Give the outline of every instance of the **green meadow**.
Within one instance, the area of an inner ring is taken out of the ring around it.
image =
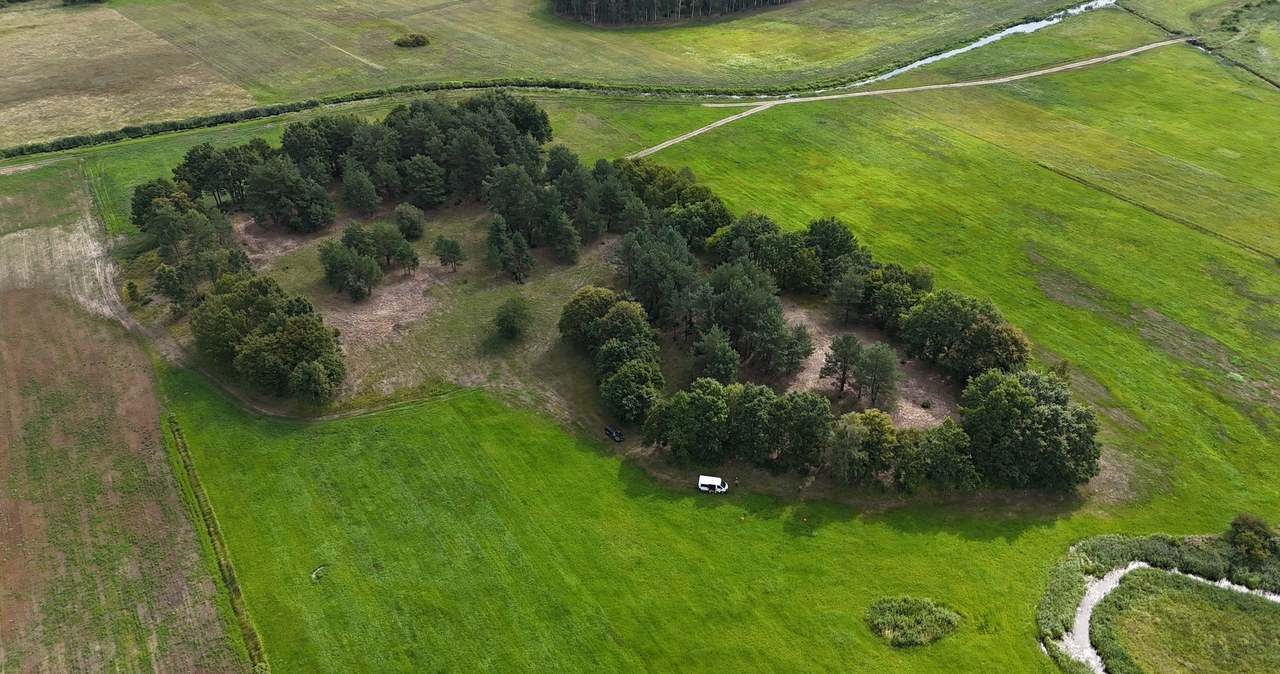
[[[274,672],[568,670],[929,672],[950,671],[1056,672],[1037,645],[1034,615],[1050,567],[1074,541],[1101,533],[1216,533],[1241,509],[1280,519],[1277,392],[1280,388],[1280,187],[1280,91],[1189,46],[1170,46],[1094,68],[998,86],[777,106],[666,149],[654,161],[691,168],[738,212],[757,208],[792,229],[820,216],[839,215],[882,260],[933,265],[939,285],[990,298],[1033,339],[1040,364],[1069,360],[1073,388],[1103,417],[1103,473],[1076,497],[1004,492],[917,500],[872,494],[858,506],[753,495],[750,483],[720,499],[667,487],[605,446],[587,364],[553,337],[557,307],[575,286],[608,278],[603,249],[586,251],[579,267],[540,266],[528,287],[507,283],[482,267],[482,211],[453,204],[430,214],[427,232],[456,234],[473,258],[459,273],[444,272],[423,253],[427,312],[381,343],[348,345],[354,370],[369,378],[344,408],[431,394],[375,412],[312,423],[254,416],[202,377],[176,366],[159,371],[162,401],[183,429]],[[735,19],[673,27],[597,31],[558,21],[530,2],[351,5],[322,2],[286,14],[277,2],[191,2],[182,19],[160,1],[128,0],[110,5],[210,63],[266,101],[414,79],[554,73],[583,78],[732,83],[751,73],[772,82],[874,67],[1055,3],[984,2],[974,7],[814,0]],[[5,175],[36,158],[0,163],[0,234],[79,216],[59,195],[86,179],[109,233],[130,241],[129,189],[169,170],[190,145],[278,138],[285,124],[329,109],[64,153],[65,161]],[[622,156],[737,112],[675,101],[540,94],[558,138],[589,160]],[[1101,10],[905,76],[896,86],[996,75],[1113,52],[1162,39],[1164,32],[1119,10]],[[930,598],[962,615],[957,633],[924,648],[894,649],[869,631],[863,617],[875,599],[905,595]],[[309,293],[329,316],[344,302],[322,287],[314,248],[309,244],[275,258],[270,268],[288,290]],[[487,323],[499,303],[517,291],[535,302],[535,324],[528,342],[507,348],[487,340]],[[1153,667],[1207,615],[1156,602],[1143,609],[1171,628],[1148,654]],[[1198,8],[1165,0],[1132,0],[1132,6],[1190,23]],[[382,43],[409,27],[437,40],[422,52],[400,52]],[[405,99],[397,97],[339,108],[374,118]],[[1155,644],[1146,616],[1125,628]]]
[[[1114,526],[1094,516],[1063,522],[1072,504],[1045,502],[1014,509],[995,504],[900,508],[886,513],[858,513],[841,504],[783,502],[746,490],[713,500],[692,490],[672,491],[605,449],[599,439],[570,435],[548,416],[504,406],[475,389],[344,420],[310,423],[252,417],[194,373],[172,369],[161,376],[166,402],[177,414],[222,527],[248,604],[276,672],[522,670],[678,670],[900,672],[975,671],[1051,672],[1052,666],[1035,645],[1033,613],[1049,565],[1074,538]],[[862,618],[877,597],[904,595],[932,597],[963,615],[957,634],[925,648],[896,650],[871,633]]]
[[[1280,168],[1273,129],[1280,120],[1280,94],[1254,78],[1229,70],[1189,47],[1170,47],[1097,68],[995,87],[777,107],[665,150],[657,160],[691,167],[739,210],[760,209],[793,228],[822,215],[839,214],[879,255],[908,264],[927,262],[938,270],[938,284],[990,297],[1032,337],[1046,363],[1066,357],[1076,370],[1075,387],[1104,411],[1110,449],[1087,510],[1132,520],[1139,530],[1217,531],[1236,509],[1278,512],[1274,395],[1280,317],[1274,222],[1280,199],[1273,187]]]
[[[644,28],[595,28],[553,17],[542,0],[447,1],[415,2],[408,0],[342,2],[327,0],[300,5],[279,0],[197,0],[178,8],[155,0],[124,0],[112,6],[137,23],[202,60],[264,102],[296,99],[318,94],[368,89],[406,82],[493,77],[558,77],[606,82],[719,85],[768,85],[828,77],[847,77],[908,61],[1031,15],[1043,15],[1070,3],[1059,0],[971,0],[963,3],[887,0],[808,0],[745,15]],[[394,37],[418,31],[432,39],[430,46],[413,50],[394,47]]]
[[[1178,672],[1182,671],[1209,674],[1233,674],[1241,672],[1268,672],[1280,669],[1280,605],[1263,598],[1220,588],[1162,571],[1139,569],[1125,576],[1120,585],[1097,606],[1092,621],[1093,639],[1105,661],[1124,664],[1111,666],[1112,671]]]

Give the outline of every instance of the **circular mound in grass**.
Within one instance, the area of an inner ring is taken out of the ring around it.
[[[867,623],[872,632],[883,638],[890,644],[897,647],[924,645],[938,640],[955,631],[961,619],[957,613],[926,598],[906,597],[883,597],[870,604],[866,617]]]

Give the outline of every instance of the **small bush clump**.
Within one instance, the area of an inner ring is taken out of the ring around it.
[[[876,600],[869,607],[866,620],[872,632],[883,638],[893,646],[900,647],[923,645],[936,641],[955,631],[960,621],[958,614],[925,598],[907,597],[887,597]]]
[[[394,42],[396,46],[404,48],[417,48],[429,45],[429,37],[419,33],[414,33],[397,38]]]

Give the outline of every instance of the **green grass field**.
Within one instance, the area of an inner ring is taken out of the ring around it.
[[[1217,237],[1227,235],[1252,248],[1277,251],[1271,219],[1280,199],[1270,188],[1279,169],[1274,137],[1266,132],[1280,113],[1280,95],[1251,77],[1237,76],[1190,48],[1173,47],[1094,69],[993,88],[777,107],[665,150],[657,160],[690,165],[738,209],[760,208],[793,227],[828,213],[843,216],[880,255],[906,263],[927,262],[938,268],[938,284],[992,297],[1044,352],[1060,354],[1086,373],[1076,385],[1111,417],[1107,439],[1113,450],[1090,508],[1144,520],[1143,529],[1214,530],[1239,506],[1276,512],[1273,403],[1280,289],[1274,260]],[[1194,188],[1198,179],[1231,192],[1198,191],[1207,203],[1198,207],[1179,190]],[[1127,509],[1107,503],[1134,501]]]
[[[1142,671],[1156,673],[1193,672],[1207,674],[1237,674],[1243,672],[1271,672],[1280,670],[1280,605],[1259,597],[1223,589],[1157,570],[1139,569],[1128,574],[1117,588],[1096,607],[1091,631],[1093,640],[1110,669],[1121,661]]]
[[[1104,417],[1104,472],[1078,499],[1029,494],[980,495],[937,505],[882,499],[867,507],[773,499],[744,489],[719,500],[666,487],[606,448],[597,435],[586,361],[553,344],[556,297],[606,271],[598,259],[573,268],[540,267],[527,289],[496,281],[481,266],[477,209],[434,212],[427,231],[459,233],[473,258],[458,274],[426,269],[442,278],[421,296],[434,310],[397,330],[398,340],[353,348],[352,360],[379,385],[360,390],[361,405],[405,385],[471,377],[487,390],[460,390],[363,416],[312,423],[255,417],[194,374],[176,368],[161,373],[162,396],[184,429],[275,672],[559,669],[594,670],[1054,671],[1036,645],[1035,608],[1051,565],[1073,541],[1103,532],[1218,532],[1238,509],[1280,516],[1275,398],[1280,382],[1280,283],[1274,213],[1280,212],[1280,93],[1188,47],[1168,47],[1107,66],[1003,86],[776,107],[665,150],[655,160],[692,167],[738,211],[757,207],[791,228],[832,213],[845,218],[881,259],[934,265],[940,285],[991,298],[1033,338],[1042,360],[1070,359],[1074,386]],[[68,167],[81,159],[111,232],[127,235],[128,187],[168,170],[191,144],[278,136],[284,123],[307,114],[77,151],[74,160],[0,178],[0,197],[21,199],[27,212],[10,229],[63,218],[55,195],[34,173],[64,187],[75,178]],[[623,155],[733,113],[685,104],[581,96],[545,97],[558,137],[588,158]],[[1100,12],[912,77],[956,78],[1017,70],[1142,44],[1160,33],[1117,12]],[[875,598],[904,595],[928,597],[962,614],[958,632],[926,648],[895,650],[870,633],[862,617]],[[493,308],[513,292],[531,292],[538,307],[534,342],[501,349],[485,338]],[[306,247],[279,257],[273,267],[288,288],[322,296],[314,250]],[[258,17],[264,50],[292,44],[299,54],[287,77],[305,77],[307,51]],[[357,22],[359,11],[319,5],[318,16]],[[360,114],[380,115],[394,100],[349,107]],[[126,2],[121,11],[162,11],[158,3]],[[576,34],[583,30],[535,14],[531,19]],[[440,9],[456,13],[485,11],[477,2]],[[215,17],[223,6],[197,4],[191,12]],[[320,30],[310,14],[289,30]],[[831,7],[817,0],[785,9]],[[670,29],[619,32],[643,37]],[[769,19],[766,13],[724,24]]]
[[[998,75],[1016,73],[1118,52],[1169,38],[1168,34],[1152,24],[1122,10],[1109,8],[1087,12],[1031,34],[1015,34],[975,50],[924,66],[868,87],[882,89],[979,79]]]
[[[1026,16],[1043,14],[1067,4],[1058,0],[972,0],[961,3],[902,2],[890,0],[810,0],[744,16],[650,28],[600,29],[554,18],[541,0],[513,0],[416,3],[407,1],[344,3],[328,0],[301,7],[278,0],[197,1],[176,12],[172,4],[150,0],[125,0],[114,5],[127,16],[167,40],[193,52],[264,101],[288,100],[317,93],[365,89],[399,82],[479,77],[552,76],[599,81],[680,84],[770,84],[833,76],[849,76],[911,59]],[[398,49],[390,40],[409,32],[424,32],[433,44],[418,50]]]
[[[276,672],[568,669],[919,671],[1051,671],[1037,647],[1031,616],[1048,565],[1078,533],[1112,526],[1091,516],[1063,525],[1064,505],[1042,504],[1008,517],[980,507],[902,508],[886,514],[857,513],[844,506],[805,502],[789,504],[741,491],[719,499],[660,486],[593,440],[568,435],[546,416],[504,407],[474,390],[338,422],[300,423],[250,417],[197,376],[174,370],[162,376],[168,403],[178,414],[230,547],[239,578]],[[875,598],[901,594],[928,596],[959,611],[965,619],[958,633],[926,648],[895,650],[870,633],[862,617]],[[310,572],[327,563],[322,579],[313,583]]]
[[[683,85],[774,85],[884,70],[1030,15],[1043,15],[1069,3],[1059,0],[970,0],[961,3],[885,0],[810,0],[747,15],[647,28],[594,28],[554,18],[544,0],[322,1],[302,4],[275,0],[203,0],[178,4],[156,0],[116,0],[107,7],[65,9],[45,0],[0,9],[0,60],[15,63],[17,70],[0,83],[1,145],[114,128],[130,124],[330,94],[375,89],[413,82],[502,77],[554,77],[602,82]],[[392,39],[411,32],[427,33],[432,45],[413,50],[394,47]]]

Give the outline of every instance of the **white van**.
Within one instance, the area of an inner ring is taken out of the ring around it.
[[[728,491],[728,485],[726,481],[721,478],[712,476],[700,475],[698,481],[698,490],[710,493],[724,493]]]

